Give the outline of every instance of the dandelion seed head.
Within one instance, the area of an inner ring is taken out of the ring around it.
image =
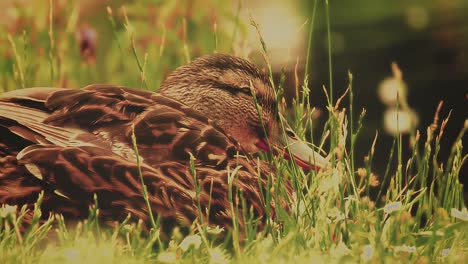
[[[400,133],[409,133],[418,123],[418,118],[415,112],[409,109],[405,110],[398,110],[395,108],[391,108],[386,110],[384,114],[384,124],[385,130],[389,133],[393,135]]]
[[[385,104],[389,106],[395,106],[399,97],[406,98],[406,90],[405,86],[401,81],[396,78],[391,77],[385,79],[379,84],[378,93],[380,100]]]

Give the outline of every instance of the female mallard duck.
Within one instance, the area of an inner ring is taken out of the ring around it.
[[[233,223],[228,194],[228,176],[237,168],[237,175],[231,186],[241,193],[255,217],[265,219],[266,215],[264,195],[269,177],[276,180],[266,164],[255,161],[244,155],[270,149],[268,142],[276,142],[279,118],[275,112],[276,103],[272,88],[267,76],[246,60],[228,55],[216,54],[202,57],[175,70],[165,81],[157,93],[110,85],[92,85],[79,90],[60,88],[31,88],[5,93],[0,99],[0,204],[34,205],[40,192],[44,192],[42,211],[58,213],[70,218],[85,218],[96,193],[100,210],[100,217],[105,221],[123,220],[129,213],[134,219],[141,219],[149,225],[148,212],[142,193],[139,168],[147,188],[152,213],[161,217],[166,224],[190,225],[198,216],[210,224],[230,227]],[[307,166],[309,160],[314,160],[316,167],[324,166],[327,161],[295,138],[293,132],[288,132],[287,143],[299,165]],[[140,167],[138,165],[131,135],[135,135]],[[277,206],[287,207],[288,201],[282,201],[282,205],[271,203],[272,213]],[[285,192],[291,196],[290,184],[285,182]],[[253,96],[262,108],[258,112]],[[233,199],[236,207],[239,200]]]

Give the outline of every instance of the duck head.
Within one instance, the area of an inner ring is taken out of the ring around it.
[[[309,169],[317,169],[325,167],[328,163],[327,159],[311,149],[305,142],[301,141],[289,127],[285,121],[281,127],[280,120],[280,114],[276,111],[277,104],[274,91],[268,76],[247,60],[224,54],[214,54],[201,57],[184,66],[178,68],[168,76],[161,86],[158,92],[164,95],[175,99],[200,112],[207,117],[215,121],[222,129],[236,140],[247,152],[254,153],[262,150],[289,158],[293,157],[301,167]],[[288,145],[289,151],[285,150]]]

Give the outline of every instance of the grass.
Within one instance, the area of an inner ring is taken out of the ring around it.
[[[97,203],[91,207],[88,219],[71,227],[60,215],[51,215],[46,222],[41,223],[40,197],[34,210],[33,223],[24,234],[20,232],[20,226],[27,211],[7,205],[0,207],[0,258],[3,263],[151,263],[155,262],[256,263],[315,262],[319,263],[350,262],[405,262],[419,263],[442,262],[466,262],[468,245],[468,214],[463,198],[463,188],[458,180],[460,170],[467,158],[463,151],[462,139],[468,128],[467,122],[457,138],[452,140],[453,146],[449,157],[439,157],[440,143],[449,117],[439,118],[440,106],[435,112],[434,122],[422,131],[413,131],[409,138],[412,154],[408,160],[402,160],[403,137],[397,134],[392,148],[387,150],[375,149],[376,135],[363,164],[354,156],[355,142],[361,127],[365,125],[365,110],[354,120],[352,75],[350,73],[347,93],[334,102],[330,81],[328,93],[328,120],[320,140],[313,137],[312,107],[309,99],[307,75],[302,85],[302,92],[293,102],[289,122],[300,137],[322,147],[331,142],[327,152],[333,153],[333,168],[318,172],[305,172],[292,163],[279,157],[263,156],[282,179],[291,181],[296,194],[291,204],[292,212],[278,211],[276,219],[268,219],[266,227],[260,233],[247,208],[237,212],[232,205],[231,210],[235,216],[232,231],[214,227],[202,227],[202,219],[194,221],[188,236],[176,228],[167,242],[161,242],[157,219],[151,216],[153,228],[149,234],[143,232],[142,223],[131,223],[128,219],[111,229],[101,227],[98,221],[99,207]],[[129,4],[125,10],[108,8],[102,34],[98,39],[90,39],[90,45],[111,40],[104,51],[98,49],[96,54],[82,54],[75,33],[81,30],[76,24],[76,5],[39,7],[45,14],[33,16],[28,8],[16,10],[24,23],[3,31],[0,38],[0,52],[4,57],[0,63],[0,86],[4,91],[25,87],[48,85],[78,87],[95,82],[106,82],[151,89],[158,86],[166,72],[200,54],[216,51],[229,52],[233,41],[231,36],[242,34],[242,26],[236,27],[234,32],[225,32],[207,21],[209,14],[188,15],[175,8],[172,2],[155,5],[166,20],[174,19],[172,27],[156,23],[150,24],[152,16],[146,17],[142,4]],[[376,151],[386,152],[389,156],[386,173],[380,178],[373,173],[373,156]],[[263,194],[266,203],[284,196],[280,180],[269,188],[273,191]],[[236,13],[223,15],[235,25],[239,24],[240,4]],[[245,231],[241,234],[236,222],[240,217],[247,218]],[[284,78],[278,84],[277,96],[281,103]],[[268,62],[267,44],[261,38],[264,58]],[[232,202],[238,194],[231,187],[228,195]],[[216,10],[228,10],[224,4],[213,4]],[[36,19],[50,16],[49,23],[44,23]],[[235,169],[230,176],[231,185],[237,174]],[[53,16],[54,10],[60,10],[62,15]],[[311,22],[316,14],[314,6]],[[195,172],[192,161],[190,170]],[[285,109],[280,103],[277,109]]]

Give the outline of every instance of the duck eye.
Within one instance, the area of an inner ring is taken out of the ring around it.
[[[240,92],[241,92],[249,96],[252,96],[252,92],[250,87],[248,86],[241,86],[243,87],[239,87]]]
[[[293,139],[296,139],[296,136],[294,132],[288,129],[286,129],[285,132],[287,136]]]

